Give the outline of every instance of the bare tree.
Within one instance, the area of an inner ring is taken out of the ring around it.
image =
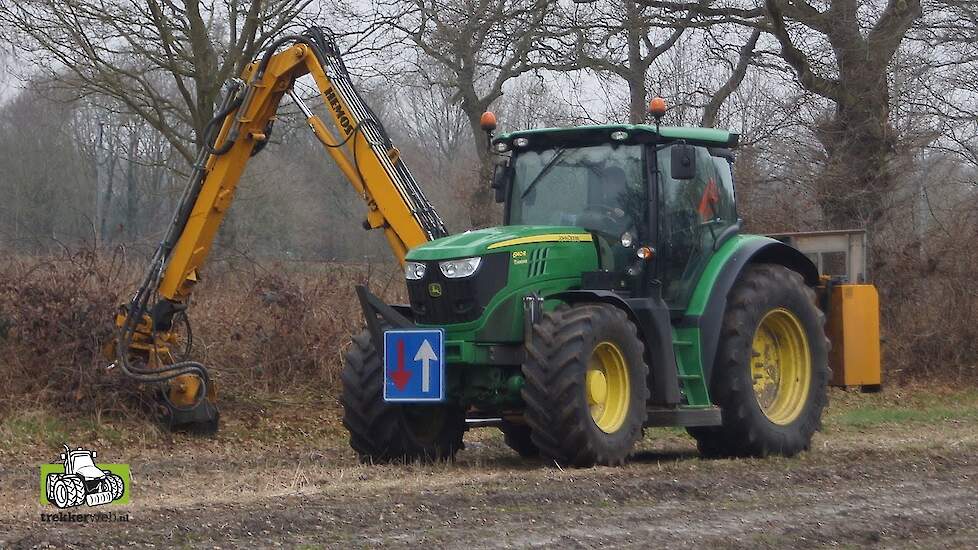
[[[241,70],[270,39],[297,24],[309,9],[312,0],[103,0],[0,0],[0,23],[24,58],[33,61],[29,69],[36,75],[43,75],[77,97],[99,95],[114,99],[115,109],[136,114],[162,134],[185,159],[191,160],[202,129],[213,115],[222,84]]]
[[[692,11],[675,15],[641,5],[633,0],[611,0],[606,2],[589,3],[586,9],[577,8],[564,22],[566,29],[553,39],[551,50],[556,61],[548,67],[555,70],[590,70],[599,74],[614,75],[626,84],[628,92],[628,122],[641,124],[646,119],[648,99],[648,72],[653,63],[671,48],[691,26]]]
[[[469,196],[469,208],[473,225],[478,227],[490,224],[497,217],[484,183],[488,176],[492,161],[487,137],[480,127],[480,117],[504,92],[505,85],[513,79],[543,66],[535,57],[546,31],[555,5],[549,0],[387,0],[377,5],[373,16],[376,21],[390,31],[386,38],[394,43],[407,42],[415,48],[414,55],[406,61],[403,71],[415,74],[424,85],[451,89],[451,99],[464,112],[480,161],[480,169]]]
[[[700,125],[704,127],[715,127],[722,107],[731,95],[740,87],[746,76],[752,60],[761,33],[760,29],[754,29],[743,46],[739,49],[736,62],[731,64],[728,77],[722,85],[712,94],[704,107],[700,121]]]
[[[818,185],[818,202],[828,222],[834,226],[872,225],[883,215],[883,196],[894,186],[890,163],[896,144],[896,136],[890,123],[890,99],[888,68],[908,33],[922,17],[921,0],[888,0],[884,6],[861,0],[830,0],[814,5],[805,0],[766,0],[752,5],[735,2],[678,2],[667,0],[639,0],[648,5],[678,11],[691,11],[719,22],[737,22],[750,27],[763,29],[776,39],[781,57],[795,73],[798,84],[806,90],[834,104],[834,112],[818,125],[817,134],[828,158]]]
[[[824,214],[834,226],[843,227],[858,223],[874,224],[882,216],[883,196],[894,188],[890,163],[896,143],[896,136],[890,123],[890,96],[887,70],[906,34],[921,15],[921,0],[890,0],[873,23],[861,18],[858,0],[833,0],[826,9],[820,11],[803,1],[765,0],[771,31],[781,45],[781,55],[797,74],[799,82],[806,90],[835,102],[835,114],[819,127],[819,139],[826,150],[829,161],[828,169],[818,190],[818,199]],[[811,58],[797,46],[785,20],[786,16],[823,36],[831,46],[835,62],[834,75],[814,67]],[[843,186],[851,186],[852,192],[840,192]]]

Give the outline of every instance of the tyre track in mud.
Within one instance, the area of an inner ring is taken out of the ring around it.
[[[951,436],[930,448],[912,448],[902,432],[878,445],[861,440],[837,442],[830,438],[799,459],[699,460],[682,441],[663,451],[640,453],[624,468],[561,469],[516,460],[495,440],[473,444],[455,465],[359,466],[345,452],[261,451],[194,458],[189,452],[172,460],[154,459],[139,466],[131,522],[99,525],[58,525],[38,523],[38,505],[22,505],[12,530],[0,527],[0,547],[120,547],[157,545],[169,547],[296,546],[412,546],[422,543],[443,547],[683,547],[758,548],[854,546],[924,548],[978,548],[978,447],[973,438]],[[974,432],[974,425],[959,427],[962,436]]]

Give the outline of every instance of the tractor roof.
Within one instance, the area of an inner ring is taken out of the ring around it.
[[[696,127],[676,127],[664,126],[657,128],[652,125],[641,124],[637,125],[623,124],[614,125],[597,125],[562,128],[549,128],[518,131],[500,135],[493,141],[510,143],[515,138],[523,137],[528,139],[530,148],[559,145],[582,145],[612,142],[611,133],[622,131],[629,135],[624,143],[664,142],[681,140],[701,145],[719,147],[735,147],[740,135],[719,129]]]

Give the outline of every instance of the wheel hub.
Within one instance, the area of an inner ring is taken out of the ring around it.
[[[624,357],[618,346],[606,340],[596,345],[589,360],[585,380],[585,392],[592,419],[597,427],[607,433],[615,433],[624,423],[628,412],[630,397],[630,382]]]
[[[599,404],[603,405],[606,401],[607,397],[607,380],[603,372],[596,370],[590,370],[587,374],[587,386],[589,403],[594,404]]]
[[[787,309],[778,308],[770,311],[763,317],[754,335],[750,368],[754,393],[761,410],[771,422],[781,425],[789,424],[797,418],[803,409],[808,396],[811,376],[811,358],[806,334],[799,319]]]

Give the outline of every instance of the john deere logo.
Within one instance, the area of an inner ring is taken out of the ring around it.
[[[64,444],[64,451],[60,457],[61,463],[43,464],[40,468],[40,504],[52,504],[62,509],[75,507],[85,504],[89,506],[98,506],[110,503],[124,504],[129,502],[130,473],[129,464],[95,464],[96,451],[81,448],[71,449]]]
[[[431,297],[436,298],[442,296],[442,286],[438,283],[432,283],[428,285],[428,292]]]

